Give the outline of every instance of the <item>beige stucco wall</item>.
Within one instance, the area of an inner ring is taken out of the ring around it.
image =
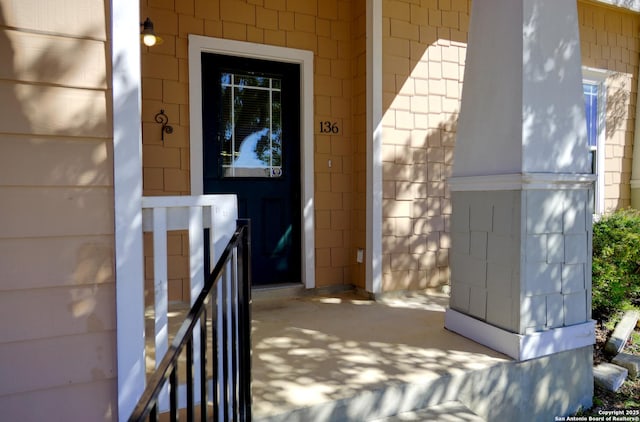
[[[18,421],[63,420],[114,420],[117,414],[115,335],[115,294],[113,252],[113,165],[107,33],[107,5],[103,0],[29,1],[0,0],[0,143],[0,312],[0,419]]]
[[[606,96],[605,185],[605,211],[630,206],[630,185],[632,152],[633,146],[640,46],[640,16],[636,13],[580,1],[578,10],[580,24],[583,65],[610,72],[605,82],[607,89]]]

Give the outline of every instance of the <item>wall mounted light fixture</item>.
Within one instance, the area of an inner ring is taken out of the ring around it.
[[[163,109],[161,109],[160,112],[155,115],[155,120],[156,122],[161,124],[162,125],[161,130],[161,139],[164,143],[164,135],[165,133],[169,134],[173,133],[173,127],[167,123],[169,123],[169,121],[168,117],[165,113]]]
[[[141,35],[141,40],[143,44],[149,47],[156,45],[162,44],[163,40],[155,34],[153,23],[148,16],[145,21],[140,24],[142,28]]]

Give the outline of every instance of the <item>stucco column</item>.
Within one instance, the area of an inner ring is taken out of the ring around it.
[[[593,344],[594,334],[591,316],[591,207],[592,189],[581,79],[581,59],[576,0],[486,0],[473,3],[462,100],[450,187],[452,194],[451,300],[445,324],[450,329],[520,360],[530,359]]]

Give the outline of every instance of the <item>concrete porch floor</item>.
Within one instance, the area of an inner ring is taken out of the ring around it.
[[[253,330],[253,415],[255,421],[314,421],[371,420],[456,400],[459,386],[468,375],[510,361],[508,357],[444,329],[444,310],[448,303],[448,296],[422,293],[411,293],[378,301],[365,300],[351,292],[339,294],[282,299],[261,299],[255,294],[252,308]]]
[[[439,420],[446,421],[551,420],[556,416],[573,415],[578,409],[591,407],[593,394],[592,347],[584,347],[518,363],[501,354],[444,329],[444,311],[448,301],[448,296],[409,292],[403,296],[376,301],[365,300],[351,292],[310,296],[301,288],[297,298],[265,298],[264,292],[255,292],[252,309],[253,421],[324,422],[385,422]],[[187,310],[186,305],[173,303],[170,307],[168,338],[172,338]],[[153,311],[147,312],[147,371],[153,371]],[[180,381],[185,380],[180,364]]]

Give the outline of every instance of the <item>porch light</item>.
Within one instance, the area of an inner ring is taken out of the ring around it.
[[[145,21],[141,24],[142,28],[141,35],[141,40],[143,44],[149,47],[156,45],[162,44],[162,39],[155,34],[153,23],[148,16]]]

